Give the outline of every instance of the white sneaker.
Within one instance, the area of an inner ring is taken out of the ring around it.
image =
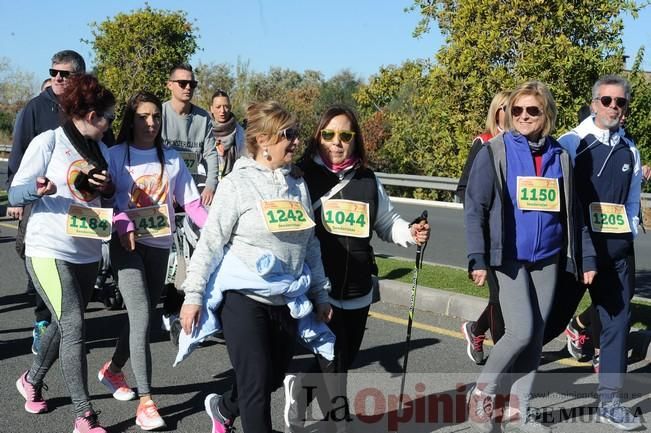
[[[165,331],[170,332],[172,325],[174,321],[179,319],[178,315],[173,314],[167,315],[168,314],[163,314],[162,316],[162,320],[161,329]]]
[[[283,382],[285,395],[284,418],[285,425],[287,428],[291,428],[290,419],[290,412],[296,404],[294,398],[294,394],[293,390],[296,378],[296,375],[288,374],[285,377]]]

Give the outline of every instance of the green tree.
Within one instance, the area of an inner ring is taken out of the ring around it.
[[[544,82],[550,87],[559,107],[558,131],[564,131],[574,126],[578,109],[589,100],[591,86],[601,74],[622,72],[623,49],[621,37],[623,26],[621,14],[630,11],[635,17],[642,6],[631,0],[597,0],[589,2],[569,2],[561,0],[532,1],[516,0],[497,2],[486,0],[471,0],[451,2],[444,0],[415,0],[412,9],[420,10],[422,18],[414,33],[417,36],[428,30],[432,21],[436,21],[447,41],[437,54],[438,66],[443,69],[453,82],[453,102],[458,105],[460,111],[473,125],[481,126],[484,109],[496,92],[527,80],[536,79]]]
[[[211,98],[215,91],[219,90],[223,90],[231,96],[232,91],[235,86],[235,78],[233,74],[232,67],[227,64],[224,63],[220,64],[200,64],[195,67],[195,77],[199,83],[193,98],[193,103],[207,110],[212,103]]]
[[[356,110],[357,104],[354,95],[362,83],[361,79],[353,74],[350,70],[343,70],[322,83],[319,96],[315,108],[319,115],[329,107],[333,105],[344,105]]]
[[[651,74],[642,70],[641,66],[644,58],[645,50],[642,46],[638,51],[632,68],[628,76],[632,89],[632,95],[629,112],[626,123],[626,129],[634,139],[641,153],[643,163],[647,164],[651,164]],[[646,187],[647,193],[650,189],[647,183]]]
[[[4,57],[0,57],[0,144],[6,144],[11,142],[16,115],[19,110],[34,96],[38,88],[33,74],[25,72],[13,66],[8,58]]]
[[[493,94],[533,78],[545,82],[554,94],[559,110],[556,135],[576,125],[577,108],[589,101],[591,86],[598,77],[607,73],[621,73],[623,50],[621,36],[623,26],[621,14],[627,11],[635,16],[642,6],[631,0],[597,0],[590,2],[568,2],[564,0],[511,0],[498,2],[490,0],[415,0],[409,10],[419,12],[422,18],[413,35],[417,37],[430,30],[431,24],[436,23],[445,37],[445,44],[436,54],[434,64],[423,61],[408,62],[397,68],[385,68],[355,95],[365,121],[381,110],[390,130],[377,153],[387,169],[399,172],[440,176],[457,176],[465,160],[472,137],[482,131],[487,109]]]
[[[94,51],[98,78],[113,91],[118,102],[117,112],[122,113],[123,105],[132,95],[141,90],[146,90],[158,95],[162,100],[167,99],[166,83],[170,69],[176,64],[187,62],[197,49],[195,27],[188,20],[185,12],[152,9],[148,4],[143,8],[127,13],[121,13],[100,23],[94,22],[90,24],[94,40],[85,42],[91,45]]]
[[[7,107],[12,107],[17,109],[21,108],[36,94],[38,89],[34,75],[21,70],[12,66],[11,61],[5,57],[0,57],[0,106]]]

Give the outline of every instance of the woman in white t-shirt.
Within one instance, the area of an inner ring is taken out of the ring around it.
[[[118,274],[118,282],[128,313],[129,323],[122,329],[112,358],[103,365],[97,377],[111,392],[116,399],[126,401],[135,397],[133,390],[127,385],[122,369],[130,357],[140,401],[136,414],[136,424],[146,431],[166,426],[152,399],[150,386],[152,370],[149,342],[150,321],[163,287],[174,228],[174,203],[178,203],[199,227],[203,227],[207,216],[206,210],[202,207],[199,193],[186,166],[175,150],[163,147],[161,136],[162,104],[156,96],[147,92],[140,92],[131,98],[127,105],[116,145],[109,150],[109,164],[116,190],[114,198],[115,230],[110,244],[111,262]]]
[[[107,147],[100,141],[114,118],[115,97],[94,76],[84,75],[66,75],[66,90],[59,98],[59,104],[68,118],[60,128],[43,132],[32,140],[27,149],[9,191],[9,201],[13,207],[34,203],[26,233],[25,245],[26,265],[37,291],[51,312],[53,320],[42,337],[39,353],[33,358],[32,367],[22,374],[15,385],[25,400],[25,411],[36,414],[48,411],[48,406],[42,395],[43,381],[52,364],[59,358],[64,381],[72,400],[75,417],[74,431],[80,433],[106,433],[99,424],[88,395],[84,319],[84,311],[92,292],[101,254],[101,238],[110,234],[111,210],[100,210],[102,196],[109,197],[114,189],[108,174]]]

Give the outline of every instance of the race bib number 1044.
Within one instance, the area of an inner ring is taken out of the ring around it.
[[[325,229],[330,233],[338,235],[362,238],[366,238],[370,235],[369,212],[369,203],[347,200],[333,199],[325,201],[322,205],[322,223]]]

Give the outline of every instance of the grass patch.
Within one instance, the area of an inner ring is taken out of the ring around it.
[[[6,190],[0,190],[0,203],[4,202],[8,200],[8,194]]]
[[[478,287],[469,280],[466,271],[460,269],[444,266],[424,264],[418,275],[418,286],[434,288],[488,299],[488,286]],[[376,257],[380,278],[395,280],[411,284],[415,260],[411,261],[391,258]],[[635,301],[631,305],[632,326],[641,329],[651,329],[651,302]],[[576,312],[581,312],[587,308],[591,302],[589,294],[587,291],[578,307]]]

